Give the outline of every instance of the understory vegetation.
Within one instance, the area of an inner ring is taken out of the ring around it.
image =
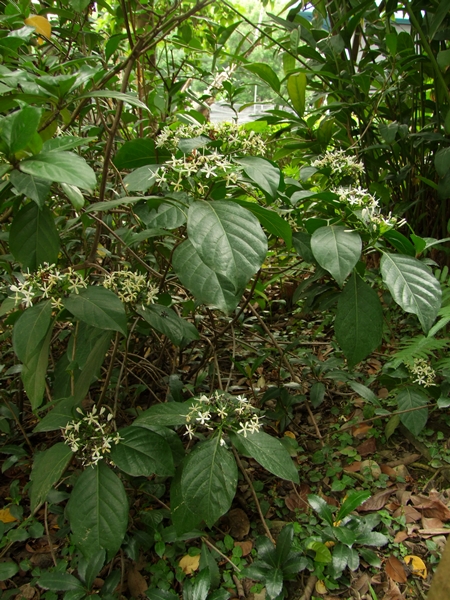
[[[95,594],[106,600],[147,597],[151,600],[301,599],[328,598],[396,600],[425,597],[448,534],[450,397],[450,285],[448,251],[450,224],[450,16],[447,0],[403,1],[317,0],[305,6],[258,5],[258,17],[233,1],[193,0],[0,0],[0,459],[0,599],[81,600]],[[257,120],[238,125],[241,110],[250,108],[255,88],[272,106]],[[213,102],[225,103],[235,118],[219,124],[209,118]]]

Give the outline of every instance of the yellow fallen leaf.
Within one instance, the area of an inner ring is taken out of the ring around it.
[[[295,434],[294,433],[290,431],[286,431],[284,434],[285,437],[288,437],[295,440],[296,438]]]
[[[198,570],[200,561],[200,555],[193,556],[185,555],[179,562],[180,567],[187,576]]]
[[[315,590],[318,594],[323,595],[324,595],[327,593],[327,589],[323,581],[322,580],[318,580],[315,585]]]
[[[427,578],[427,569],[425,564],[421,558],[415,555],[408,555],[404,557],[404,562],[408,565],[411,561],[411,569],[413,574],[425,579]]]
[[[4,523],[9,523],[13,522],[17,520],[11,513],[8,507],[5,509],[1,509],[0,512],[0,520]]]
[[[49,22],[46,17],[38,15],[33,15],[24,20],[25,24],[34,27],[37,33],[42,35],[49,40],[51,36],[51,26]],[[42,38],[38,38],[38,41],[41,45],[45,41]]]

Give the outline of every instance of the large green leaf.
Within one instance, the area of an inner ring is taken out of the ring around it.
[[[0,135],[5,141],[9,147],[9,153],[14,154],[26,148],[28,144],[35,135],[38,127],[42,110],[31,106],[25,106],[25,107],[3,118],[0,127]]]
[[[305,109],[306,89],[307,79],[305,73],[297,73],[289,76],[287,83],[287,88],[289,96],[293,107],[299,116],[302,117],[304,113]]]
[[[169,157],[168,152],[161,148],[156,148],[153,139],[138,138],[127,142],[121,146],[114,159],[114,164],[119,170],[128,169],[134,169],[148,165],[160,164]]]
[[[256,217],[247,210],[232,202],[220,201],[215,202],[199,201],[190,206],[188,214],[187,228],[190,241],[204,263],[217,274],[223,276],[233,284],[236,291],[242,289],[261,266],[267,253],[267,239]]]
[[[97,465],[87,468],[77,480],[66,509],[73,534],[73,542],[82,552],[86,556],[91,556],[103,548],[112,556],[118,551],[125,535],[128,522],[128,500],[123,484],[110,468],[100,461]]]
[[[52,264],[57,261],[60,244],[59,236],[56,228],[52,212],[45,205],[41,210],[34,201],[24,206],[15,217],[11,226],[9,238],[10,250],[16,260],[22,264],[24,268],[34,270],[40,265],[46,262]]]
[[[178,205],[168,202],[162,202],[157,208],[149,208],[148,203],[142,204],[136,208],[136,213],[146,226],[153,228],[162,228],[171,230],[180,227],[186,223],[186,214]]]
[[[66,425],[70,421],[75,419],[75,414],[74,410],[77,403],[73,397],[61,399],[53,409],[37,424],[33,431],[34,432],[45,432],[58,430]]]
[[[96,176],[93,170],[81,156],[71,152],[55,152],[40,153],[31,158],[25,159],[19,163],[19,169],[23,172],[52,182],[65,183],[77,186],[77,187],[91,191],[96,187]]]
[[[52,333],[50,328],[45,339],[40,343],[35,352],[23,365],[21,375],[24,387],[30,401],[33,410],[39,407],[43,401],[45,390],[47,371],[49,356],[49,350]]]
[[[4,581],[13,577],[17,574],[19,570],[19,566],[14,562],[12,561],[0,562],[0,581]]]
[[[176,346],[184,346],[190,342],[199,339],[199,333],[193,324],[180,317],[171,309],[161,305],[155,304],[145,307],[137,307],[136,312],[142,316],[153,328],[167,336]]]
[[[84,592],[83,584],[74,576],[68,573],[62,572],[43,572],[38,581],[40,587],[53,591],[79,591]]]
[[[127,332],[127,323],[125,309],[123,304],[115,293],[105,288],[98,286],[90,286],[78,294],[71,294],[68,298],[64,300],[64,306],[68,310],[76,317],[82,321],[94,327],[106,330],[118,331],[125,335]]]
[[[47,181],[19,171],[15,169],[10,173],[10,180],[12,184],[18,192],[35,201],[41,209],[44,205],[44,202],[50,192],[51,183]]]
[[[30,477],[31,481],[31,492],[30,496],[31,502],[31,512],[33,513],[38,506],[45,501],[50,490],[59,480],[69,463],[73,455],[69,447],[64,442],[54,444],[52,447],[35,455],[33,466]]]
[[[172,522],[177,533],[180,536],[195,529],[199,525],[202,520],[202,518],[190,510],[183,495],[181,484],[182,468],[178,468],[172,481],[170,489],[170,500],[171,516]]]
[[[44,301],[26,309],[19,318],[14,325],[12,338],[14,350],[19,360],[25,363],[30,359],[46,336],[52,320],[52,309],[50,301]]]
[[[111,449],[111,457],[117,467],[126,473],[134,477],[143,476],[148,477],[154,474],[165,477],[174,475],[174,467],[171,449],[163,437],[153,432],[141,427],[135,427],[131,426],[119,432],[122,439],[117,445],[113,445]]]
[[[103,363],[111,341],[111,331],[104,331],[103,334],[96,339],[81,371],[77,370],[75,372],[74,398],[77,404],[82,402],[89,390],[91,383],[99,376],[100,368]],[[78,343],[83,344],[84,340],[80,336]]]
[[[246,156],[248,157],[236,158],[235,161],[243,167],[246,174],[254,183],[272,199],[276,198],[281,179],[280,170],[267,160],[257,157]]]
[[[232,200],[251,212],[257,217],[262,226],[274,236],[284,239],[284,240],[288,249],[292,246],[292,230],[288,222],[281,217],[278,213],[273,210],[265,208],[254,202],[250,202],[237,198]]]
[[[384,253],[381,259],[380,267],[383,280],[389,289],[396,303],[400,305],[406,312],[416,314],[425,332],[429,330],[436,318],[441,305],[442,292],[439,282],[433,275],[428,267],[417,259],[409,256]]]
[[[274,91],[278,93],[280,89],[280,82],[278,77],[272,68],[268,64],[259,62],[245,65],[245,68],[249,71],[257,75],[271,87]]]
[[[88,98],[110,98],[127,103],[127,104],[138,107],[147,111],[149,111],[148,106],[137,97],[130,94],[112,90],[96,90],[81,95],[78,97],[79,99]]]
[[[175,249],[173,256],[173,267],[181,282],[195,297],[201,303],[203,303],[212,308],[216,308],[226,313],[232,312],[238,304],[242,293],[236,293],[234,286],[227,278],[217,274],[203,262],[190,240],[186,240]]]
[[[128,191],[141,192],[145,192],[154,184],[156,175],[160,165],[146,165],[135,170],[124,178],[123,182]]]
[[[339,297],[335,321],[335,331],[337,340],[347,359],[350,368],[365,358],[378,347],[382,340],[383,322],[383,310],[377,293],[356,274],[353,274],[345,286]]]
[[[404,426],[416,436],[419,435],[425,426],[428,418],[428,409],[426,406],[428,403],[428,398],[422,391],[414,387],[408,387],[401,390],[397,396],[398,407],[399,411],[411,410],[412,411],[400,415],[400,419]]]
[[[230,509],[236,490],[238,475],[235,459],[231,453],[220,445],[221,437],[217,436],[208,441],[197,444],[187,459],[182,474],[181,483],[182,493],[187,506],[195,514],[204,520],[209,528],[224,514]]]
[[[270,472],[280,478],[296,482],[299,482],[298,472],[294,465],[289,453],[280,441],[280,440],[262,431],[247,434],[246,438],[243,434],[231,434],[232,441],[237,438],[238,445],[244,449],[246,453],[257,461],[262,466]]]
[[[311,238],[311,249],[319,265],[330,273],[341,288],[346,278],[350,273],[360,258],[362,247],[361,237],[355,232],[348,231],[345,227],[337,226],[325,226],[315,230]]]
[[[190,412],[191,404],[190,402],[167,402],[162,404],[155,404],[138,416],[134,423],[137,425],[152,425],[169,426],[184,425],[186,422],[186,415]]]

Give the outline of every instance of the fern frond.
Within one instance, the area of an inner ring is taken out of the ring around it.
[[[420,335],[413,338],[406,340],[401,343],[402,349],[397,352],[393,355],[393,364],[394,368],[398,367],[401,363],[412,363],[415,358],[422,358],[426,360],[431,356],[434,356],[434,352],[435,352],[444,348],[450,344],[450,339],[446,338],[442,339],[437,339]]]

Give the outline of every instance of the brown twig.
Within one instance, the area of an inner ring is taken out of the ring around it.
[[[315,585],[317,581],[317,577],[313,575],[311,575],[308,579],[303,593],[299,600],[310,600],[312,594],[314,590]]]
[[[226,561],[238,572],[240,573],[241,569],[236,565],[224,554],[213,544],[205,537],[201,537],[202,542],[203,542],[211,549],[216,552]]]

